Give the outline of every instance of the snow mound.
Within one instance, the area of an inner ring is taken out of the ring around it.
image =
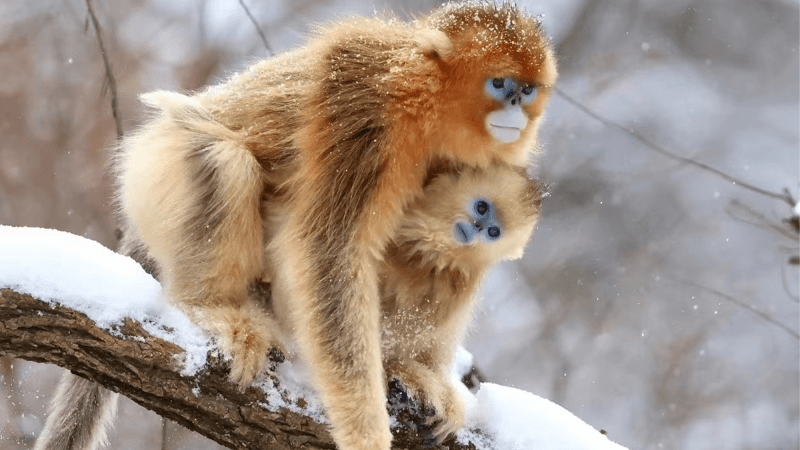
[[[161,298],[161,286],[132,259],[116,253],[93,241],[70,233],[50,229],[0,226],[0,288],[10,288],[48,302],[55,302],[84,313],[100,327],[107,329],[129,317],[142,323],[145,329],[155,336],[174,343],[186,351],[182,374],[189,377],[204,366],[209,348],[208,337],[179,310],[166,304]]]
[[[481,430],[486,436],[475,436],[474,432],[464,429],[458,435],[459,441],[466,444],[468,439],[477,443],[479,449],[499,448],[507,450],[620,450],[624,449],[559,405],[528,392],[491,383],[482,383],[476,396],[476,401],[467,415],[467,427]],[[486,437],[490,437],[492,444],[487,446]]]

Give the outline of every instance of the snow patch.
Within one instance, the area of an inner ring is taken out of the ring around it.
[[[147,331],[157,337],[174,343],[186,350],[182,374],[189,377],[205,365],[209,345],[208,337],[179,310],[166,304],[161,297],[161,286],[132,259],[116,253],[93,241],[70,233],[50,229],[0,226],[0,288],[10,288],[48,302],[61,304],[84,313],[101,328],[110,329],[127,317],[139,321]]]
[[[277,366],[278,386],[269,378],[256,382],[256,386],[262,389],[267,395],[267,402],[260,405],[272,411],[284,409],[307,416],[319,423],[329,423],[320,400],[313,386],[310,375],[304,363],[298,359],[287,359]]]
[[[473,355],[462,346],[458,346],[455,355],[454,361],[451,367],[451,372],[460,378],[468,374],[472,369],[474,363],[473,359]]]
[[[500,448],[510,450],[527,450],[531,449],[550,450],[619,450],[624,449],[562,407],[545,399],[524,391],[491,383],[483,383],[476,395],[476,403],[474,409],[468,411],[466,426],[470,428],[482,430],[484,437],[463,428],[458,434],[459,442],[466,444],[466,439],[476,439],[478,444],[490,437],[493,445],[478,445],[478,449]]]

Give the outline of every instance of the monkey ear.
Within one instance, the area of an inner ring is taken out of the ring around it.
[[[448,59],[453,50],[453,46],[451,40],[443,31],[430,29],[428,30],[419,30],[416,34],[415,41],[420,52],[431,59]]]
[[[204,110],[197,99],[175,92],[160,90],[150,92],[141,94],[140,93],[139,98],[142,103],[151,108],[158,109],[170,113],[174,113],[181,110],[187,110],[191,109],[199,111]]]

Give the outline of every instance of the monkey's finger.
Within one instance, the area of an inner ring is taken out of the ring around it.
[[[440,444],[451,434],[455,433],[459,428],[457,424],[452,421],[445,420],[441,420],[441,422],[433,429],[432,433],[438,443]]]
[[[259,373],[261,373],[265,365],[267,355],[260,352],[248,351],[246,357],[238,355],[233,355],[233,359],[231,363],[231,370],[229,375],[229,379],[243,387],[250,385]]]

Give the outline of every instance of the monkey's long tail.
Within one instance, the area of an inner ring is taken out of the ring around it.
[[[77,376],[69,372],[65,372],[60,381],[54,398],[51,403],[51,410],[43,430],[36,442],[34,450],[95,450],[106,444],[107,438],[107,429],[116,414],[118,399],[118,394],[106,390],[96,383]]]

